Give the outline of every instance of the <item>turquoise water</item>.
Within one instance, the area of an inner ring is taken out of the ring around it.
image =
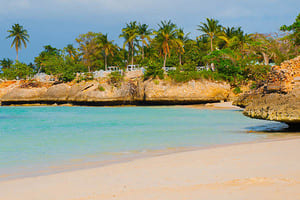
[[[89,162],[116,160],[133,155],[141,155],[146,152],[148,153],[173,149],[193,147],[203,147],[213,145],[252,141],[268,137],[264,134],[247,133],[248,130],[254,130],[260,127],[267,127],[278,126],[278,123],[251,119],[244,117],[240,111],[224,110],[211,110],[174,107],[0,107],[0,178],[10,174],[25,174],[31,171],[48,169],[52,166],[61,167],[74,164],[81,164]]]

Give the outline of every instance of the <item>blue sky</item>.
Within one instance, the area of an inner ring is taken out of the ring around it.
[[[140,22],[149,24],[152,28],[156,28],[158,23],[162,20],[166,20],[170,19],[187,32],[191,32],[191,37],[197,37],[199,33],[196,29],[198,24],[204,21],[206,17],[218,19],[223,26],[241,26],[247,32],[251,32],[272,33],[278,31],[280,26],[284,24],[291,24],[300,12],[300,0],[204,0],[96,0],[0,0],[0,59],[8,57],[14,60],[16,55],[15,50],[10,48],[11,40],[6,40],[7,32],[13,23],[18,23],[24,26],[28,31],[30,35],[30,42],[27,49],[22,49],[19,54],[19,60],[28,63],[32,61],[35,56],[37,56],[44,46],[49,44],[57,48],[62,48],[71,43],[75,44],[75,38],[80,34],[90,31],[108,33],[110,40],[115,40],[119,45],[124,41],[118,38],[122,28],[125,24],[131,20],[136,20]]]

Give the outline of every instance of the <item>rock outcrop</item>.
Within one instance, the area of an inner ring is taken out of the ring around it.
[[[283,62],[280,66],[274,66],[269,74],[268,78],[263,85],[254,91],[250,93],[241,95],[239,98],[234,104],[243,107],[245,107],[244,114],[249,117],[284,122],[294,127],[296,126],[299,127],[300,121],[300,56],[291,60]]]
[[[138,105],[143,104],[184,104],[193,103],[216,102],[226,100],[230,91],[230,85],[222,82],[204,81],[191,81],[187,83],[175,83],[169,80],[152,80],[144,81],[141,79],[128,79],[116,85],[111,84],[107,81],[92,81],[76,83],[63,83],[51,85],[43,85],[40,87],[36,84],[29,84],[27,88],[21,86],[25,83],[16,82],[6,87],[0,88],[0,94],[3,93],[0,97],[0,101],[2,101],[2,105],[7,105],[23,103],[30,103],[63,104],[68,103],[80,105],[111,105],[134,104]]]
[[[217,101],[226,100],[229,94],[230,90],[230,85],[225,83],[221,83],[208,81],[205,80],[201,81],[195,81],[193,80],[186,83],[170,83],[169,81],[159,80],[153,81],[145,82],[145,97],[146,101],[157,102],[183,102],[190,103],[202,101],[203,102],[210,102]]]
[[[16,101],[14,100],[23,101],[35,101],[37,100],[46,93],[47,89],[47,88],[42,87],[44,88],[33,88],[29,89],[21,88],[15,88],[13,89],[9,92],[5,94],[2,98],[3,99],[4,99],[7,101]]]
[[[300,97],[290,93],[289,94],[285,94],[271,93],[272,94],[265,95],[252,101],[252,103],[248,105],[244,111],[244,114],[249,117],[262,119],[278,121],[288,123],[288,124],[295,123],[300,123]]]
[[[69,93],[71,86],[63,83],[61,84],[54,85],[48,88],[46,92],[42,95],[40,97],[41,100],[52,101],[67,101]]]

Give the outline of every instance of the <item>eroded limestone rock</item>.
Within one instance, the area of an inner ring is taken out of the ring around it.
[[[264,85],[251,93],[242,95],[239,98],[234,104],[239,106],[246,107],[243,113],[247,116],[255,118],[278,121],[287,123],[294,127],[299,127],[300,119],[300,56],[299,56],[291,60],[283,62],[280,66],[274,66],[271,71]]]

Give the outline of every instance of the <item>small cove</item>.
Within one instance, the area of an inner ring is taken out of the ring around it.
[[[238,110],[214,110],[177,107],[164,107],[160,106],[154,107],[53,107],[15,107],[0,107],[0,180],[15,177],[31,176],[36,172],[47,173],[91,166],[102,165],[108,163],[119,162],[135,158],[213,146],[256,141],[268,139],[272,134],[263,131],[285,128],[284,124],[247,118]],[[260,131],[255,134],[251,131]]]

